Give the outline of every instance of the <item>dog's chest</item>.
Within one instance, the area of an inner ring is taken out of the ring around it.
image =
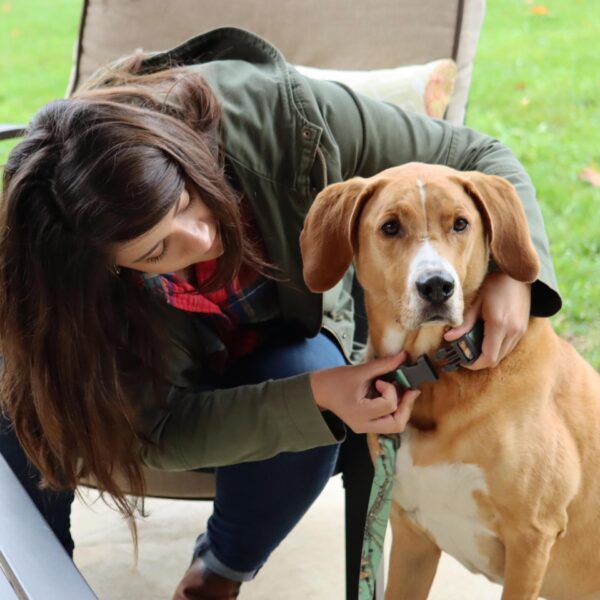
[[[498,581],[498,574],[493,572],[490,566],[490,556],[483,550],[491,546],[498,547],[499,543],[494,533],[490,530],[479,516],[478,506],[473,495],[477,491],[488,494],[484,474],[480,467],[470,464],[437,464],[429,466],[414,466],[411,452],[411,440],[412,434],[410,427],[402,436],[402,442],[396,458],[396,478],[394,484],[393,498],[404,510],[410,519],[421,528],[426,530],[440,548],[461,562],[465,567],[474,572],[483,574],[493,581]]]

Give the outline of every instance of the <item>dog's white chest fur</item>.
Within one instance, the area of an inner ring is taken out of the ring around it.
[[[414,466],[411,453],[411,432],[409,427],[402,437],[401,446],[398,452],[396,462],[396,477],[394,485],[393,498],[417,525],[428,532],[440,548],[461,562],[465,567],[474,572],[483,574],[493,581],[498,581],[497,576],[492,573],[489,564],[489,558],[480,550],[480,542],[486,538],[495,538],[494,533],[488,529],[478,515],[478,508],[473,495],[474,491],[488,492],[483,472],[478,466],[467,464],[440,464],[428,466]]]

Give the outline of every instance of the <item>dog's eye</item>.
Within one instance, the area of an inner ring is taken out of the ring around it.
[[[455,222],[453,226],[453,230],[456,232],[462,232],[466,230],[469,224],[467,220],[463,218],[458,218]]]
[[[387,236],[391,237],[396,236],[400,233],[400,224],[398,220],[394,219],[385,222],[381,227],[381,231]]]

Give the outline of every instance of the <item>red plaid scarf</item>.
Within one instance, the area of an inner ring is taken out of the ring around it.
[[[228,362],[247,354],[256,348],[261,339],[260,332],[253,324],[267,320],[277,315],[276,296],[272,281],[260,276],[254,270],[243,266],[238,276],[225,286],[213,292],[201,293],[193,285],[172,273],[152,275],[143,274],[144,286],[162,295],[167,303],[184,311],[201,314],[209,328],[217,337],[224,351],[211,354],[211,364],[216,370],[221,371]],[[214,274],[217,264],[216,259],[194,264],[196,277],[199,284],[208,280]]]

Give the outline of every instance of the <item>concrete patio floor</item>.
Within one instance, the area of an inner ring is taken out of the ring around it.
[[[89,507],[76,500],[74,505],[73,528],[76,545],[75,562],[101,600],[169,600],[178,580],[187,567],[196,535],[202,531],[212,508],[211,502],[148,499],[146,507],[150,516],[139,524],[140,543],[138,565],[134,566],[132,541],[128,528],[118,514],[104,505],[93,491],[85,494]],[[299,525],[275,552],[255,580],[243,586],[240,596],[241,600],[344,600],[343,493],[341,479],[337,477],[331,480],[322,494]],[[429,600],[499,600],[502,589],[481,576],[471,574],[451,558],[443,555]]]

